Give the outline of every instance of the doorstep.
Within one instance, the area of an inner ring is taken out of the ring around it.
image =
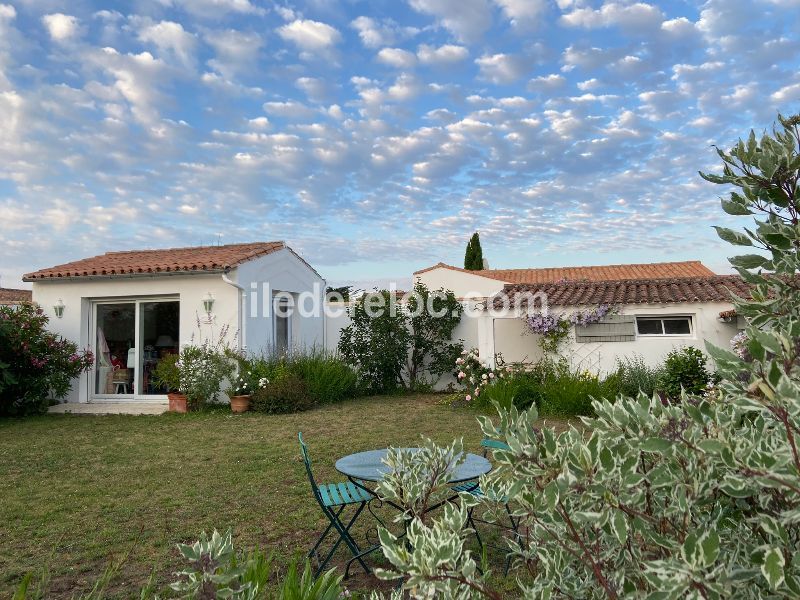
[[[59,404],[52,406],[48,409],[49,413],[65,414],[104,415],[118,414],[133,415],[159,415],[168,412],[168,402],[104,402],[82,403],[71,402]]]

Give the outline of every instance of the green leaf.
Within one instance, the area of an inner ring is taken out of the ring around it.
[[[662,438],[652,437],[645,440],[640,446],[643,451],[663,453],[667,452],[674,444],[670,441]]]
[[[777,548],[771,548],[764,554],[764,561],[761,568],[762,573],[767,580],[770,586],[774,590],[784,581],[784,569],[785,561],[782,552]]]
[[[610,522],[612,531],[621,545],[624,545],[627,539],[628,529],[627,519],[624,513],[620,510],[615,510],[612,518]]]
[[[731,229],[718,226],[714,226],[714,228],[721,239],[735,245],[742,246],[752,246],[753,244],[752,240],[746,235],[740,232]]]
[[[737,216],[749,215],[753,213],[742,203],[731,200],[722,199],[721,202],[722,209],[728,214]]]
[[[735,267],[746,269],[763,268],[768,261],[768,259],[760,255],[752,254],[748,254],[746,255],[741,255],[729,258],[729,262]]]

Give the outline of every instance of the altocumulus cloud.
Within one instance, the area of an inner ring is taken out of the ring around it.
[[[415,0],[377,5],[339,1],[270,5],[252,0],[177,0],[131,3],[110,11],[98,0],[67,4],[0,2],[0,271],[5,286],[17,283],[22,273],[49,264],[114,249],[284,238],[333,281],[398,276],[439,260],[458,263],[468,234],[480,229],[488,257],[500,267],[700,258],[721,269],[727,249],[713,238],[710,226],[723,220],[717,205],[719,190],[701,181],[695,172],[717,168],[711,144],[728,145],[751,127],[769,128],[777,112],[800,112],[800,40],[798,3],[786,0],[709,0],[696,7],[667,1]]]

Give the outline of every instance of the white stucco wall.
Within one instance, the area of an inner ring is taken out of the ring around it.
[[[228,338],[231,342],[238,326],[238,290],[223,282],[220,274],[165,275],[46,281],[33,282],[33,300],[40,305],[50,319],[49,329],[75,342],[82,348],[92,347],[95,341],[91,339],[91,304],[93,300],[161,298],[177,298],[180,302],[180,344],[186,344],[195,339],[218,335],[222,326],[227,324],[231,331]],[[64,401],[85,402],[89,400],[91,373],[80,376]],[[197,315],[205,316],[203,309],[203,298],[210,292],[215,299],[213,313],[216,317],[213,324],[203,324],[198,332]],[[62,318],[56,318],[53,308],[60,298],[65,307]]]
[[[629,305],[621,307],[620,314],[643,316],[692,315],[693,331],[689,336],[638,336],[634,341],[624,342],[576,343],[574,328],[564,344],[562,354],[569,358],[574,367],[601,373],[606,373],[615,370],[618,358],[640,355],[646,363],[653,366],[660,364],[671,350],[692,345],[706,353],[706,342],[728,349],[730,340],[737,332],[736,323],[723,323],[718,320],[719,312],[733,308],[730,303],[686,303],[659,305]],[[538,336],[527,333],[524,323],[519,318],[493,319],[495,351],[502,354],[505,360],[510,362],[541,357],[541,352],[538,345]]]
[[[436,267],[428,271],[414,275],[415,280],[425,284],[431,290],[443,288],[452,291],[457,298],[480,297],[489,297],[503,290],[505,282],[444,267]]]
[[[321,348],[325,346],[325,323],[323,305],[325,294],[325,280],[289,249],[284,249],[242,264],[229,277],[243,287],[245,299],[244,323],[245,341],[249,353],[269,353],[274,345],[274,314],[270,309],[274,292],[290,292],[295,302],[302,300],[301,294],[305,293],[305,316],[298,310],[293,311],[291,319],[291,345],[298,349]]]

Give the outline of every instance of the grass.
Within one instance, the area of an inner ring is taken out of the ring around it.
[[[181,566],[175,543],[194,541],[202,530],[233,528],[236,550],[261,548],[273,553],[279,570],[295,556],[306,552],[326,523],[311,495],[298,450],[297,431],[302,430],[311,452],[318,481],[341,480],[333,466],[336,459],[352,452],[395,445],[413,445],[422,433],[442,444],[463,436],[466,448],[477,451],[481,435],[473,411],[440,406],[435,396],[362,398],[292,415],[232,415],[226,411],[184,415],[104,417],[53,415],[0,422],[0,597],[10,593],[29,571],[46,572],[50,580],[48,597],[69,597],[90,591],[106,570],[127,555],[107,587],[107,597],[135,597],[155,572],[155,587],[161,590]],[[359,576],[349,587],[362,590],[376,584],[373,579]]]

